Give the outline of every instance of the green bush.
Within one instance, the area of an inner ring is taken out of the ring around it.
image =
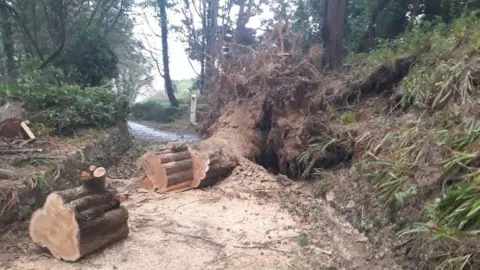
[[[9,91],[2,91],[7,95],[16,97],[25,102],[24,107],[26,113],[23,117],[32,123],[33,126],[41,126],[48,130],[52,130],[55,134],[69,134],[73,133],[75,129],[85,127],[107,127],[113,125],[120,119],[124,119],[128,113],[128,102],[123,100],[112,91],[105,87],[89,87],[83,88],[77,85],[62,84],[58,82],[54,83],[55,77],[51,75],[56,72],[40,71],[34,69],[29,71],[25,71],[20,76],[16,85],[9,88]]]
[[[131,118],[138,120],[142,120],[155,121],[163,123],[173,122],[174,120],[183,116],[188,112],[188,104],[182,104],[178,107],[173,107],[167,100],[154,99],[143,102],[136,103],[132,105],[132,111]]]

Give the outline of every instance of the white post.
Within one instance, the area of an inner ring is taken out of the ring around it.
[[[196,114],[197,100],[197,96],[195,95],[191,95],[191,101],[190,118],[190,122],[193,124],[197,123],[196,122]]]

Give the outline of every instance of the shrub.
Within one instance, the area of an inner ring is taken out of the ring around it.
[[[51,75],[56,73],[52,71],[40,71],[34,69],[23,72],[20,76],[17,85],[11,87],[7,94],[19,98],[25,102],[24,108],[26,112],[24,118],[32,123],[32,126],[42,126],[42,130],[51,130],[57,134],[72,134],[76,128],[87,127],[107,127],[113,125],[120,119],[124,119],[128,113],[128,102],[123,100],[112,91],[105,87],[89,87],[83,88],[79,86],[58,83],[53,83],[56,77]]]
[[[188,112],[188,105],[182,104],[178,107],[171,106],[169,102],[165,100],[153,99],[143,102],[136,103],[132,105],[132,111],[131,118],[138,120],[144,120],[155,121],[163,123],[173,122],[176,118],[180,118]]]

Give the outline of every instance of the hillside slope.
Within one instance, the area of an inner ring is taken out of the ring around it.
[[[210,94],[210,114],[204,121],[203,132],[216,138],[224,138],[239,155],[252,159],[271,170],[293,177],[315,178],[318,196],[322,196],[347,215],[354,226],[367,234],[373,243],[396,251],[405,269],[478,269],[480,262],[478,247],[478,227],[480,223],[479,162],[477,151],[480,136],[478,91],[480,84],[480,24],[477,17],[464,17],[450,26],[443,25],[415,30],[367,55],[356,55],[347,59],[346,70],[336,74],[324,74],[315,67],[322,55],[322,49],[313,47],[307,55],[302,55],[299,46],[293,45],[298,38],[293,34],[282,39],[291,41],[288,51],[280,51],[276,44],[281,41],[273,37],[251,52],[241,55],[230,64],[220,78],[217,90]]]

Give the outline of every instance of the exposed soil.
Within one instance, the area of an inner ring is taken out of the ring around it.
[[[315,196],[311,183],[293,182],[283,175],[273,176],[261,167],[243,158],[240,163],[228,178],[211,188],[175,193],[160,194],[137,191],[124,203],[130,214],[130,234],[127,239],[76,263],[58,262],[46,252],[31,244],[25,229],[26,224],[18,224],[1,237],[0,258],[0,269],[227,269],[336,269],[399,269],[388,251],[375,249],[362,234],[355,229],[322,199]],[[134,157],[145,147],[156,147],[155,143],[145,143],[141,138],[137,138],[137,144],[124,158],[120,164],[109,172],[110,182],[120,190],[130,187],[135,178]]]

